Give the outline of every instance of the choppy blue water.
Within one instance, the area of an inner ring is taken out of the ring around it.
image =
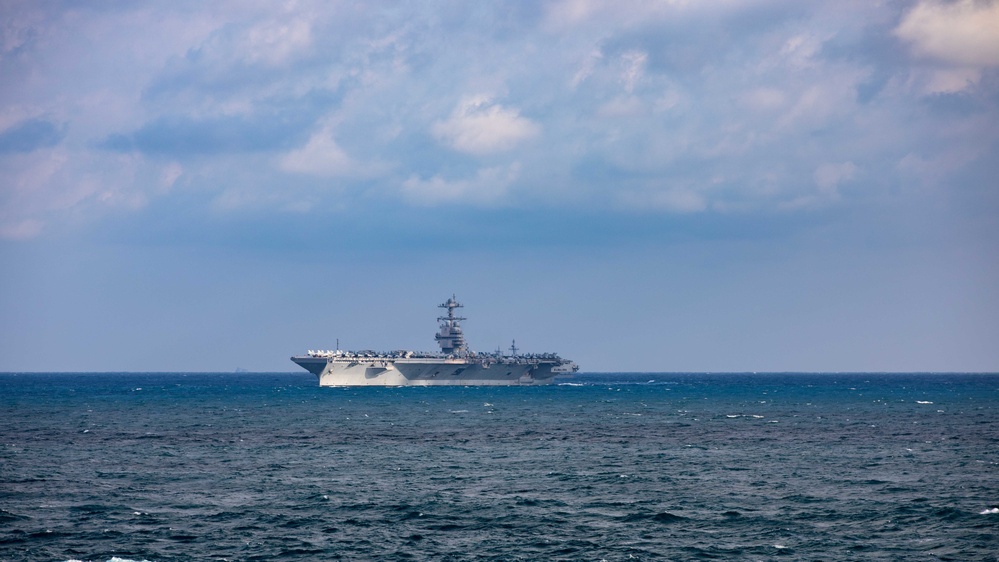
[[[999,548],[999,375],[797,374],[698,375],[692,374],[580,375],[560,386],[529,388],[319,388],[313,375],[300,374],[0,374],[0,560],[395,560],[770,560],[997,560]]]

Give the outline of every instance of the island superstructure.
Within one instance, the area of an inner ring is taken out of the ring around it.
[[[435,337],[440,349],[438,353],[401,350],[391,352],[328,350],[310,350],[304,355],[291,357],[291,360],[318,377],[320,386],[498,385],[533,385],[550,384],[556,375],[577,372],[577,364],[554,353],[521,354],[513,343],[510,354],[474,352],[468,349],[460,323],[467,319],[455,315],[455,310],[464,306],[453,296],[438,306],[447,310],[447,314],[438,317],[439,331]]]

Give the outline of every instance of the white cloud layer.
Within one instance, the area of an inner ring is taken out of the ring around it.
[[[242,50],[250,63],[261,62],[274,66],[287,62],[311,46],[312,42],[311,26],[309,21],[303,18],[283,21],[267,21],[248,30],[246,34]]]
[[[445,204],[493,205],[503,202],[511,185],[516,181],[520,168],[518,162],[507,166],[501,166],[479,169],[473,178],[448,180],[438,175],[425,180],[413,175],[402,183],[401,192],[406,199],[417,205],[430,206]]]
[[[903,19],[896,30],[897,36],[910,43],[916,54],[961,67],[999,67],[999,2],[985,2],[973,0],[942,1],[938,0],[923,0],[910,10]]]
[[[922,87],[929,93],[947,93],[960,92],[974,87],[982,78],[984,70],[999,67],[999,2],[990,1],[962,0],[947,2],[936,0],[921,0],[907,13],[895,30],[895,34],[907,43],[916,56],[932,64],[929,68],[920,69]]]
[[[307,143],[302,147],[288,153],[280,160],[281,168],[290,172],[308,174],[331,177],[336,176],[348,176],[355,172],[356,166],[350,158],[336,143],[329,128],[325,128],[310,137]]]
[[[146,4],[4,3],[0,13],[0,238],[29,238],[51,231],[50,226],[97,224],[111,213],[177,204],[173,211],[197,213],[207,201],[226,202],[219,209],[320,209],[340,203],[373,211],[398,204],[648,210],[661,213],[767,213],[865,204],[866,198],[896,198],[915,161],[940,182],[941,198],[982,178],[999,140],[999,2],[913,2],[901,8],[873,3],[805,3],[786,0],[704,3],[682,1],[607,3],[581,0],[518,4],[499,2],[404,5],[380,10],[365,2],[302,2],[288,3]],[[336,178],[336,195],[326,188]]]
[[[540,127],[529,119],[522,117],[516,109],[509,109],[497,104],[489,96],[479,95],[463,98],[447,119],[433,123],[432,132],[436,138],[457,151],[480,155],[511,150],[521,142],[539,135]]]

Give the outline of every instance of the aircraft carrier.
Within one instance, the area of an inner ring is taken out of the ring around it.
[[[419,386],[442,385],[537,385],[550,384],[557,375],[578,372],[577,364],[554,353],[520,354],[514,341],[509,354],[499,352],[481,353],[468,350],[460,324],[465,318],[455,316],[455,309],[464,307],[453,296],[438,307],[447,309],[447,315],[438,317],[440,328],[435,338],[441,349],[439,353],[400,350],[391,352],[358,351],[330,350],[310,350],[304,355],[291,357],[291,360],[318,377],[320,386]]]

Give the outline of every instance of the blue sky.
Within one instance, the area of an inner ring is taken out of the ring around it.
[[[804,2],[790,0],[619,2],[576,1],[543,2],[2,2],[0,21],[0,370],[295,370],[288,356],[319,347],[434,349],[436,305],[454,292],[466,305],[466,334],[473,349],[492,350],[515,339],[525,351],[558,351],[590,371],[996,371],[999,361],[999,3],[978,1]]]

